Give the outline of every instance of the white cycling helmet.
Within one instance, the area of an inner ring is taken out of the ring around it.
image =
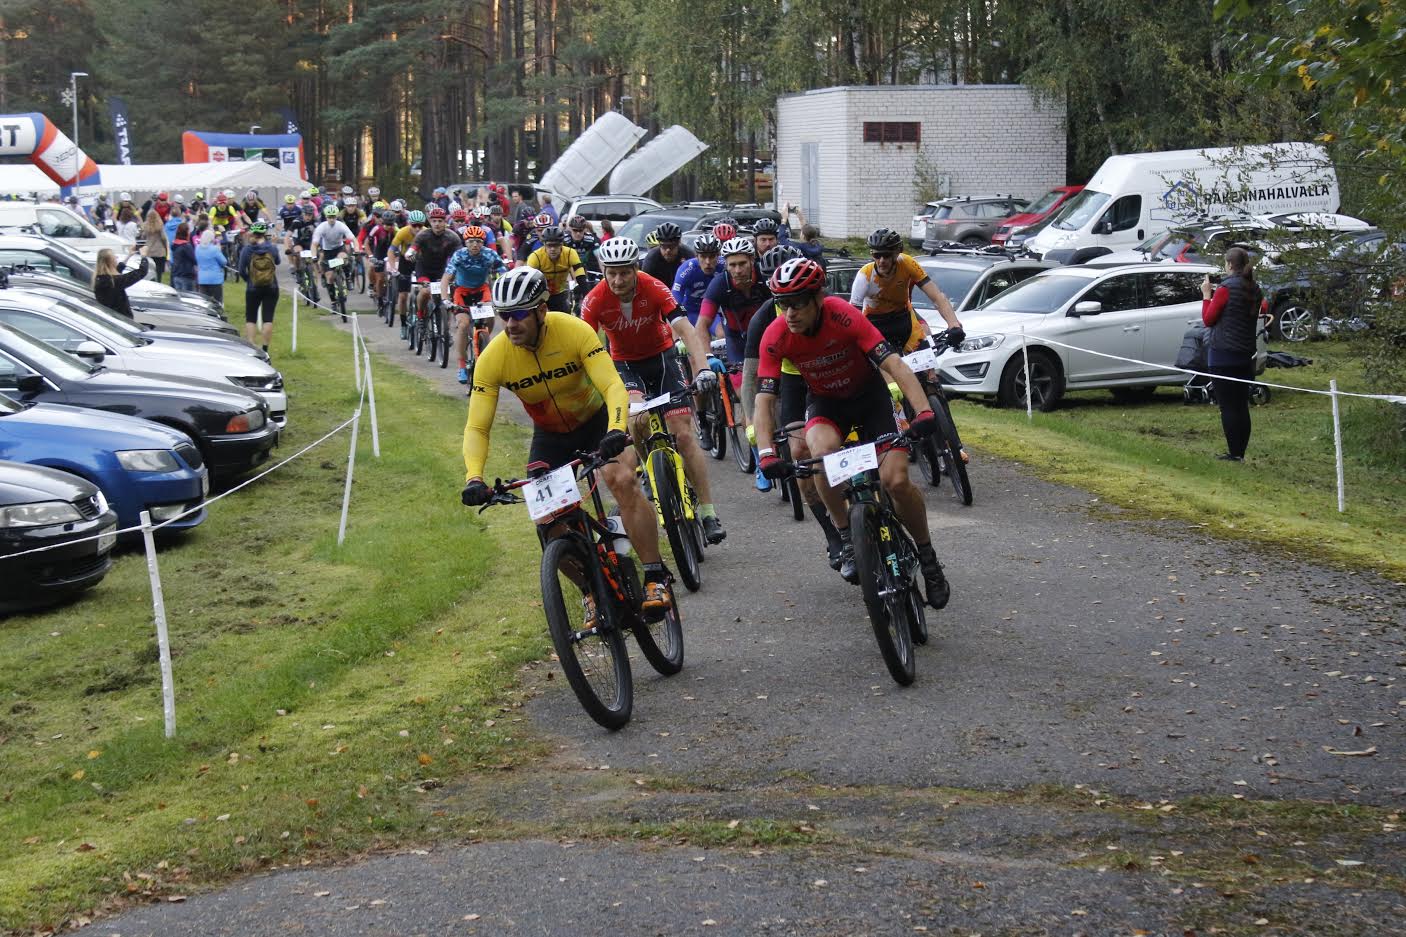
[[[367,192],[368,197],[374,200],[380,196],[381,190],[375,186],[371,186]]]
[[[235,191],[231,188],[228,188],[223,191],[223,193],[227,199],[234,199],[235,195]]]
[[[721,248],[721,252],[724,257],[739,254],[750,256],[755,255],[755,245],[749,238],[738,236],[726,241]]]
[[[354,195],[345,196],[344,202],[347,207],[356,207],[359,203],[359,199]]]
[[[534,267],[520,266],[497,278],[493,284],[491,291],[492,303],[495,309],[504,311],[538,306],[546,297],[548,290],[548,284],[542,272]]]
[[[341,190],[341,195],[348,196],[354,194],[354,189],[349,185],[344,185]]]
[[[400,212],[404,210],[405,206],[404,202],[399,199],[395,199],[390,204],[391,209],[396,212]]]
[[[601,246],[596,255],[602,266],[618,266],[633,265],[638,262],[639,251],[637,243],[629,238],[616,236],[610,239]]]
[[[119,198],[120,201],[132,201],[132,196],[130,192],[124,191],[120,193]]]

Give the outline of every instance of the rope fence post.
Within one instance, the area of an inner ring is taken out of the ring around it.
[[[1341,432],[1340,407],[1336,379],[1331,379],[1329,385],[1331,398],[1335,452],[1337,497],[1337,509],[1339,513],[1345,512],[1344,462]]]
[[[169,739],[175,737],[175,711],[173,681],[166,613],[153,535],[153,528],[149,511],[143,511],[139,514],[144,543],[151,590],[158,645],[161,681],[165,737]]]
[[[371,358],[369,350],[363,345],[365,384],[369,403],[371,428],[373,457],[379,459],[381,455],[379,441],[379,433],[374,383],[372,375]]]
[[[359,405],[353,415],[349,456],[342,508],[337,541],[339,547],[344,544],[351,496],[356,452],[358,439],[361,409]]]
[[[1033,420],[1032,392],[1028,353],[1028,344],[1024,326],[1021,325],[1021,337],[1025,390],[1025,398],[1028,422]]]
[[[358,322],[358,317],[353,314],[351,322],[352,326],[352,343],[355,377],[355,386],[359,393],[363,388],[363,380],[361,368],[361,346]]]
[[[292,303],[291,350],[294,354],[297,350],[298,324],[298,307],[299,291],[295,282],[295,286],[292,292]]]

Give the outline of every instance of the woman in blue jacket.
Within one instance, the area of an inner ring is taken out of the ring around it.
[[[223,287],[225,280],[225,258],[221,247],[215,243],[214,230],[206,230],[201,236],[199,245],[194,249],[197,264],[196,279],[199,292],[211,298],[223,307]]]

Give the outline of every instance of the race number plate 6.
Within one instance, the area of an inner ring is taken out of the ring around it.
[[[638,401],[632,401],[630,407],[630,414],[635,415],[652,409],[668,402],[671,398],[671,394],[667,393],[648,400]]]
[[[540,520],[571,506],[580,503],[582,499],[573,468],[565,465],[525,485],[525,498],[530,517],[534,520]]]
[[[823,462],[829,484],[833,487],[846,483],[854,476],[869,470],[878,468],[878,459],[876,447],[871,442],[841,450],[824,457]]]
[[[429,284],[429,291],[432,296],[440,296],[442,291],[442,282],[438,281],[434,281]]]
[[[937,356],[931,348],[921,348],[911,353],[903,356],[902,360],[915,372],[922,372],[937,369]]]

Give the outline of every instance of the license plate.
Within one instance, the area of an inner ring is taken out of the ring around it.
[[[116,545],[116,526],[114,525],[101,532],[97,542],[97,552],[100,554],[110,550]]]
[[[873,443],[866,443],[844,449],[826,456],[823,461],[829,484],[833,487],[843,484],[854,476],[866,471],[878,468],[877,450]]]
[[[530,517],[534,520],[540,520],[571,506],[580,503],[582,499],[573,468],[569,466],[563,466],[525,485],[524,494]]]
[[[344,261],[341,257],[328,261],[328,267],[334,269],[339,267],[343,265]]]

